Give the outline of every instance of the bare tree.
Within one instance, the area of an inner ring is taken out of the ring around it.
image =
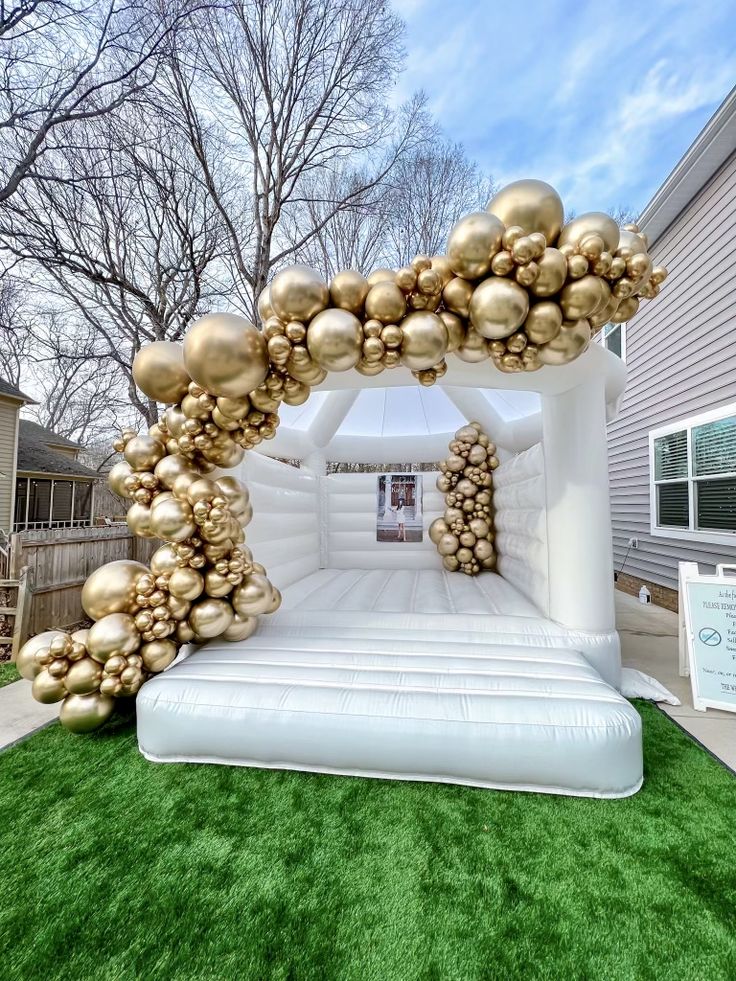
[[[30,306],[29,291],[20,278],[9,274],[0,277],[0,376],[19,387],[20,385],[24,366],[33,349],[34,319]]]

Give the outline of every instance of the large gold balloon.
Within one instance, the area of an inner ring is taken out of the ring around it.
[[[223,599],[213,598],[208,597],[193,605],[188,618],[189,624],[199,638],[210,639],[220,636],[230,625],[234,617],[234,612],[230,603]]]
[[[171,575],[179,566],[179,560],[173,544],[164,544],[154,552],[150,560],[150,569],[154,576]]]
[[[375,319],[384,324],[398,323],[404,315],[406,310],[406,300],[400,288],[394,282],[384,281],[371,287],[365,301],[365,311],[367,319]]]
[[[183,350],[181,345],[170,341],[155,341],[141,348],[135,356],[132,367],[133,378],[138,388],[146,395],[155,401],[170,404],[179,402],[187,393],[190,378],[184,363]]]
[[[180,542],[192,537],[196,529],[196,525],[191,506],[187,503],[172,497],[159,503],[157,497],[151,509],[150,522],[150,527],[155,537],[169,541]]]
[[[82,588],[81,603],[86,614],[93,620],[99,620],[108,614],[127,612],[134,604],[137,591],[137,583],[141,576],[149,572],[148,568],[141,563],[130,560],[118,560],[104,565],[92,572]]]
[[[124,613],[110,613],[94,623],[90,629],[87,641],[87,650],[91,657],[103,664],[112,655],[126,655],[134,653],[140,645],[141,639],[140,634],[136,627],[134,617]]]
[[[124,452],[125,459],[134,471],[152,471],[157,464],[166,454],[165,446],[159,441],[146,434],[141,434],[127,441]]]
[[[486,212],[475,212],[461,219],[450,232],[447,249],[447,258],[452,271],[458,276],[468,280],[477,279],[489,273],[492,257],[500,250],[504,229],[503,223],[496,217]]]
[[[131,532],[138,537],[147,538],[155,537],[151,527],[151,509],[146,505],[136,502],[130,506],[126,515],[126,521]]]
[[[368,281],[358,272],[352,269],[338,272],[333,278],[330,284],[330,296],[333,306],[350,312],[357,315],[362,313],[366,297],[370,288]]]
[[[89,694],[71,694],[66,697],[62,705],[60,713],[60,722],[65,728],[74,733],[88,733],[102,726],[110,717],[114,711],[115,700],[110,696],[97,692]]]
[[[167,639],[162,639],[149,642],[141,646],[140,652],[145,668],[150,671],[156,673],[161,672],[175,660],[177,652],[176,644],[172,641]]]
[[[598,235],[602,238],[606,252],[614,254],[619,244],[620,230],[618,225],[609,215],[599,212],[591,212],[580,215],[563,227],[558,240],[558,246],[569,245],[577,248],[585,237],[592,235]]]
[[[201,573],[195,569],[188,567],[179,567],[171,573],[168,585],[170,592],[177,598],[182,600],[193,601],[199,597],[203,591],[204,587],[204,578]]]
[[[530,342],[540,344],[548,342],[558,335],[562,325],[563,319],[562,311],[556,303],[549,301],[542,301],[531,306],[530,310],[524,325],[524,329]]]
[[[266,344],[262,334],[245,318],[229,314],[211,314],[200,319],[189,329],[184,339],[184,355],[186,367],[194,381],[212,395],[236,398],[246,395],[262,384],[269,370],[269,362]]]
[[[518,329],[526,318],[529,310],[529,297],[525,289],[512,280],[501,278],[489,278],[481,283],[474,291],[470,304],[470,319],[473,326],[484,338],[497,339],[508,337]]]
[[[33,679],[32,688],[32,695],[38,701],[45,704],[51,704],[60,701],[66,697],[68,693],[65,687],[63,678],[54,678],[47,668],[43,668]]]
[[[443,536],[449,533],[449,527],[446,521],[441,516],[432,522],[429,528],[429,536],[431,541],[436,545],[437,545]]]
[[[355,367],[361,358],[363,339],[362,325],[356,316],[347,310],[333,308],[320,313],[310,322],[307,334],[307,345],[310,356],[325,370],[338,372],[348,370]]]
[[[590,343],[591,333],[589,322],[584,318],[574,322],[564,322],[557,337],[545,344],[538,346],[538,357],[541,364],[559,366],[571,362],[584,352]]]
[[[447,352],[449,341],[448,331],[442,318],[436,314],[425,311],[417,311],[408,315],[402,322],[401,362],[412,370],[420,370],[429,368],[440,362]]]
[[[446,306],[450,311],[463,318],[467,318],[469,314],[469,306],[473,293],[473,287],[470,282],[460,277],[455,277],[447,283],[443,290],[443,300]]]
[[[330,295],[327,286],[316,271],[305,265],[293,265],[279,272],[273,279],[270,289],[270,301],[276,315],[285,323],[295,321],[305,324],[327,307]],[[258,387],[254,385],[250,390]]]
[[[102,674],[102,666],[97,660],[90,657],[85,657],[73,663],[68,670],[63,680],[67,691],[74,694],[88,694],[98,689]]]
[[[561,198],[553,187],[544,181],[533,179],[524,179],[509,184],[493,197],[487,208],[488,212],[496,216],[507,228],[518,225],[526,236],[540,231],[548,244],[553,244],[559,235],[564,217],[564,208]]]
[[[244,581],[235,591],[232,597],[232,604],[237,614],[243,617],[256,616],[268,611],[272,598],[272,587],[268,579],[263,575],[255,573],[246,577]]]
[[[232,622],[225,630],[222,635],[222,639],[231,642],[241,641],[246,639],[254,633],[258,625],[258,618],[254,616],[241,617],[239,614],[235,614]]]
[[[388,282],[395,283],[396,272],[392,269],[382,267],[371,272],[367,279],[367,281],[370,287],[382,282]]]
[[[567,261],[564,255],[558,250],[554,248],[547,248],[537,261],[538,273],[536,278],[529,288],[534,295],[540,297],[552,297],[562,288],[567,276]]]
[[[560,296],[560,306],[566,320],[577,320],[586,318],[596,310],[601,304],[607,300],[603,293],[603,280],[591,273],[567,284],[563,289]]]
[[[123,498],[131,498],[131,493],[126,483],[133,473],[132,468],[128,462],[123,460],[116,463],[109,471],[107,479],[108,485],[113,493]]]
[[[52,641],[58,637],[66,636],[62,631],[54,630],[49,630],[38,634],[31,638],[21,647],[16,659],[16,667],[22,678],[31,681],[39,674],[42,666],[36,662],[35,657],[37,652],[49,647]]]

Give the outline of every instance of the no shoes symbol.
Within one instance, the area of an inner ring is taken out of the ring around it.
[[[699,631],[699,638],[701,642],[707,646],[714,647],[719,645],[722,639],[721,634],[713,628],[705,627]]]

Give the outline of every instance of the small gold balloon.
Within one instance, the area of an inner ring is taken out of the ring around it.
[[[155,537],[151,527],[151,509],[146,505],[136,502],[134,502],[128,510],[126,517],[126,521],[132,533],[138,537],[147,538]]]
[[[440,276],[441,290],[454,278],[454,274],[446,256],[435,256],[431,258],[431,268]]]
[[[154,536],[165,540],[178,542],[191,538],[197,528],[190,505],[173,497],[160,503],[155,502],[151,510],[150,523],[150,528]]]
[[[599,212],[591,212],[580,215],[563,227],[558,240],[558,247],[568,245],[577,248],[588,235],[598,235],[602,239],[606,251],[612,254],[616,252],[619,242],[620,230],[616,222],[609,215]]]
[[[362,325],[354,313],[344,309],[332,308],[319,313],[309,325],[307,336],[307,347],[311,358],[324,369],[330,371],[346,371],[356,366],[361,358],[363,339]],[[373,289],[383,289],[382,285]]]
[[[647,247],[642,237],[638,234],[624,228],[621,228],[619,239],[616,247],[608,249],[611,253],[615,253],[619,256],[627,260],[637,254],[647,253]]]
[[[171,404],[179,402],[187,393],[190,378],[184,363],[183,350],[180,344],[168,341],[155,341],[140,349],[133,360],[132,373],[137,387],[146,395],[155,401]]]
[[[467,318],[469,314],[469,307],[473,292],[473,287],[471,283],[460,277],[455,277],[447,283],[443,290],[443,300],[446,306],[450,311],[463,318]]]
[[[590,342],[591,334],[589,322],[585,319],[572,322],[564,322],[557,337],[545,344],[538,346],[538,359],[542,364],[559,366],[570,363],[586,350]]]
[[[166,639],[162,639],[149,642],[143,645],[140,649],[140,654],[146,669],[154,673],[159,673],[169,666],[176,659],[177,649],[176,645],[173,641]]]
[[[475,544],[473,551],[476,558],[482,561],[491,558],[494,554],[494,549],[492,543],[485,538],[480,538]]]
[[[455,352],[461,346],[465,339],[467,327],[466,323],[457,315],[449,311],[441,311],[439,315],[447,329],[448,335],[448,342],[447,353]]]
[[[487,212],[476,212],[462,218],[452,229],[449,236],[447,250],[447,259],[450,267],[456,276],[469,280],[477,279],[489,273],[492,257],[500,250],[504,231],[504,226],[498,218]]]
[[[398,286],[393,282],[383,281],[371,287],[365,301],[365,313],[368,318],[377,320],[384,324],[398,323],[404,315],[406,310],[406,301],[404,295]]]
[[[192,601],[198,598],[204,590],[204,577],[196,569],[188,567],[179,567],[171,573],[169,580],[168,587],[171,594],[181,600]]]
[[[205,639],[210,639],[221,635],[233,621],[234,613],[232,606],[226,600],[208,597],[193,605],[187,621],[198,637]]]
[[[382,282],[386,282],[395,283],[395,278],[396,274],[394,270],[386,268],[380,268],[375,270],[366,278],[370,288]]]
[[[433,313],[418,311],[408,315],[402,322],[401,362],[412,370],[418,370],[430,368],[441,360],[447,352],[449,341],[448,331],[442,318]]]
[[[564,255],[558,250],[554,248],[546,248],[543,254],[537,261],[538,273],[536,278],[529,288],[534,295],[540,297],[549,297],[555,295],[562,287],[567,276],[567,261]]]
[[[153,471],[158,462],[166,455],[165,446],[159,441],[146,434],[141,434],[127,441],[124,452],[125,459],[134,471]]]
[[[596,330],[606,323],[611,321],[622,301],[610,294],[608,301],[604,304],[596,309],[595,313],[588,318],[590,322],[592,330]]]
[[[488,206],[488,212],[496,216],[506,227],[519,226],[527,236],[533,233],[542,233],[548,243],[553,244],[560,232],[564,216],[564,210],[561,198],[552,186],[541,180],[527,179],[511,183],[494,196]]]
[[[149,571],[147,567],[141,563],[130,560],[118,560],[102,566],[90,574],[82,589],[81,604],[86,614],[93,620],[98,620],[110,613],[127,612],[135,603],[138,579]]]
[[[212,395],[239,398],[258,388],[268,374],[269,364],[266,343],[261,333],[246,318],[229,314],[210,314],[199,319],[188,331],[184,339],[184,356],[187,369],[195,382]]]
[[[70,731],[78,734],[91,732],[105,723],[113,713],[115,702],[113,697],[97,692],[89,694],[71,694],[64,700],[60,713],[60,721],[63,726]]]
[[[124,498],[130,498],[131,496],[128,486],[126,484],[133,472],[130,464],[126,461],[119,461],[110,469],[107,479],[108,485],[114,494]]]
[[[37,652],[48,649],[51,643],[56,639],[65,637],[64,631],[50,630],[38,634],[31,638],[21,647],[16,659],[16,668],[23,679],[31,681],[38,675],[42,667],[35,658]]]
[[[608,320],[613,323],[625,323],[635,315],[639,307],[639,299],[635,296],[631,296],[620,301],[620,304],[614,296],[611,302],[616,302],[617,306],[614,312],[609,315]]]
[[[429,527],[429,536],[431,541],[436,545],[437,545],[443,536],[449,533],[449,527],[445,519],[441,517],[434,520]]]
[[[442,535],[437,544],[438,553],[442,556],[453,555],[459,550],[459,538],[453,534],[450,533]]]
[[[132,615],[121,613],[110,613],[94,623],[90,629],[87,641],[87,650],[91,657],[102,663],[115,654],[126,655],[134,653],[140,645],[141,637]]]
[[[478,331],[471,327],[467,332],[464,341],[455,352],[456,356],[460,359],[468,363],[477,363],[489,358],[490,352],[487,340],[478,333]]]
[[[274,277],[270,289],[270,302],[277,316],[285,323],[295,321],[306,323],[327,307],[330,296],[328,287],[316,271],[305,265],[294,265],[283,270]],[[250,390],[258,387],[254,384]]]
[[[330,284],[330,296],[333,306],[350,312],[357,315],[362,313],[366,297],[370,288],[368,281],[356,270],[350,269],[337,273],[333,278]]]
[[[236,613],[231,623],[225,630],[222,635],[222,639],[229,642],[235,642],[244,640],[251,636],[256,630],[258,623],[257,617],[253,616],[242,617]]]
[[[567,284],[563,289],[560,295],[560,306],[566,320],[578,320],[586,318],[595,311],[604,299],[602,291],[603,280],[591,274]]]
[[[44,668],[33,678],[32,689],[32,694],[36,701],[46,704],[51,704],[62,700],[68,693],[63,678],[57,678],[52,675],[48,668]]]
[[[529,313],[524,324],[524,331],[531,342],[535,344],[542,344],[550,341],[559,333],[563,320],[562,312],[558,304],[550,301],[542,301],[531,306]]]
[[[98,689],[102,675],[102,667],[98,661],[90,657],[86,657],[72,664],[65,676],[64,683],[68,692],[75,694],[88,694]]]
[[[243,583],[234,592],[232,598],[232,604],[237,614],[242,617],[255,616],[267,612],[272,599],[272,587],[268,579],[263,575],[256,573],[247,576]]]
[[[490,278],[481,283],[475,290],[470,305],[470,319],[473,326],[483,337],[491,339],[507,337],[519,328],[526,318],[529,310],[529,298],[526,290],[511,280],[499,278]]]
[[[452,572],[457,571],[460,567],[459,561],[454,554],[449,555],[445,555],[443,558],[443,565],[446,570]]]
[[[261,292],[258,299],[257,307],[258,315],[262,323],[264,323],[275,316],[275,312],[271,303],[270,296],[270,285],[267,285]]]

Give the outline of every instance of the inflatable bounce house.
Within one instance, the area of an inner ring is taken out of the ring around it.
[[[125,458],[110,473],[111,487],[131,501],[127,523],[137,535],[162,539],[148,565],[114,562],[89,576],[81,600],[93,626],[73,634],[50,630],[25,644],[18,665],[41,701],[61,701],[61,723],[76,732],[90,731],[109,719],[117,700],[136,696],[139,749],[149,760],[234,764],[599,797],[630,796],[642,783],[641,722],[636,710],[619,694],[620,650],[615,627],[606,435],[626,383],[623,363],[590,339],[601,324],[629,319],[642,299],[656,296],[667,272],[652,266],[645,235],[598,212],[582,215],[563,226],[563,204],[553,188],[540,181],[520,181],[502,190],[483,212],[464,217],[451,232],[446,256],[420,257],[400,270],[341,271],[328,283],[304,265],[281,270],[259,298],[259,327],[235,315],[207,315],[190,328],[182,345],[156,342],[138,352],[133,373],[142,392],[168,407],[147,434],[124,433],[117,446]],[[436,464],[440,473],[327,472],[337,464],[385,464],[389,461]]]

